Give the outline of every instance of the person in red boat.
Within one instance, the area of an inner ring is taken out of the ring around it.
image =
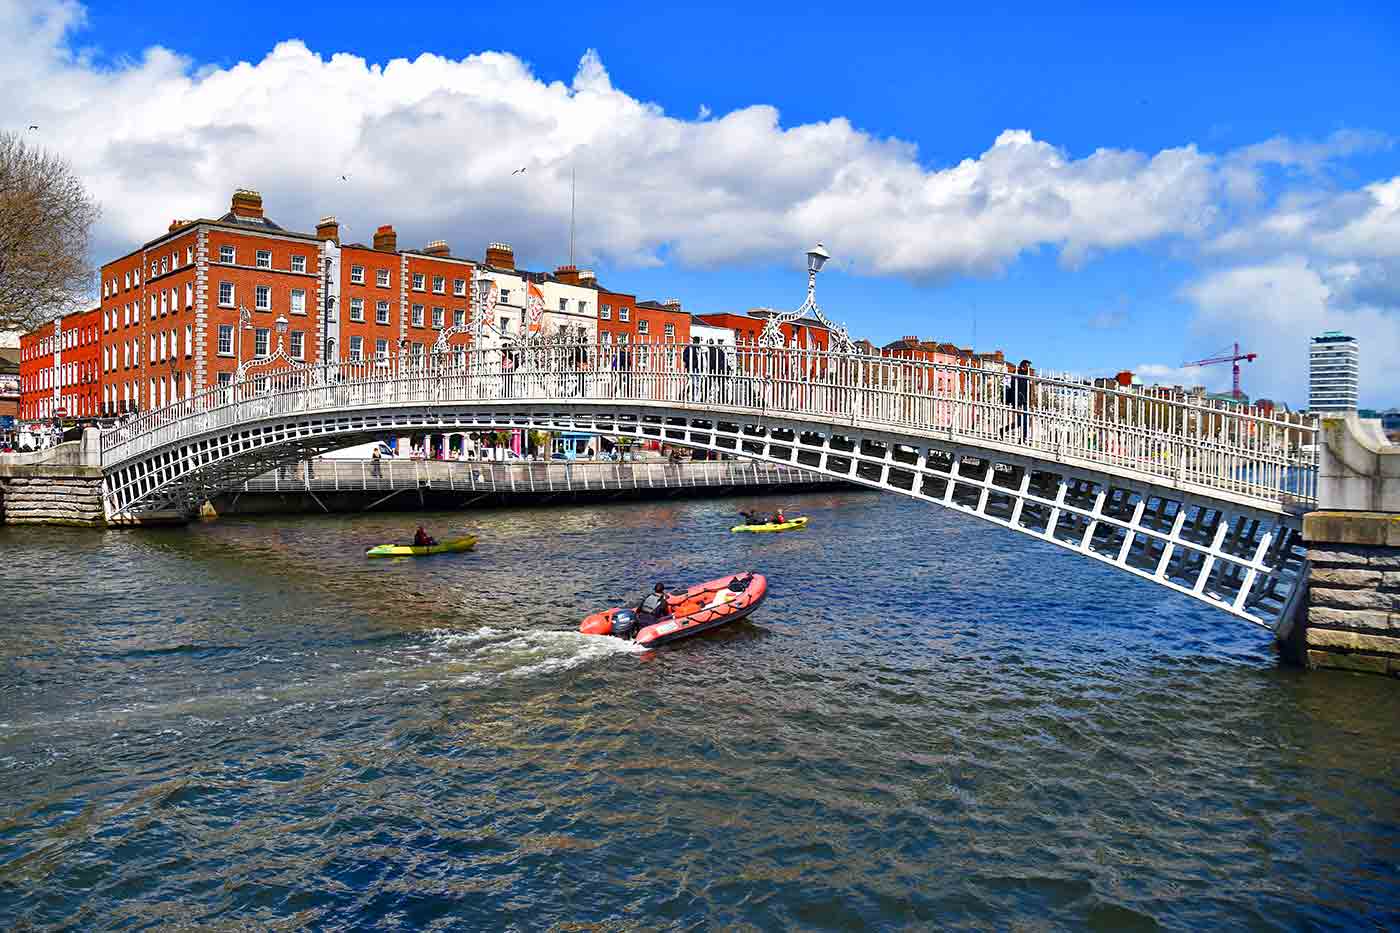
[[[657,582],[654,587],[653,591],[641,600],[636,610],[639,615],[649,619],[643,624],[650,624],[665,615],[669,613],[669,599],[663,583]]]

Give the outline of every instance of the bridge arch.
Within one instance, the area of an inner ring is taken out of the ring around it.
[[[1295,518],[1275,508],[1217,491],[1207,495],[1091,464],[1077,464],[1002,441],[877,424],[840,423],[787,412],[677,401],[587,399],[396,400],[300,407],[275,394],[240,400],[238,417],[220,417],[215,410],[191,410],[173,440],[113,463],[105,472],[109,515],[161,508],[194,509],[203,498],[286,463],[389,435],[510,430],[560,431],[647,440],[789,466],[951,509],[1096,560],[1276,632],[1290,619],[1305,561]]]

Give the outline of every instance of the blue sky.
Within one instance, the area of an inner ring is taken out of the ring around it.
[[[1272,4],[1225,9],[1185,2],[1125,15],[1117,5],[1031,4],[991,11],[891,5],[450,4],[210,5],[196,18],[157,4],[91,4],[77,10],[30,0],[6,0],[20,19],[63,21],[26,44],[54,49],[30,74],[54,71],[53,89],[110,112],[112,86],[146,87],[154,105],[164,87],[217,97],[209,77],[251,62],[240,93],[256,112],[258,79],[277,44],[297,38],[319,61],[343,51],[373,64],[430,54],[455,62],[499,50],[518,60],[525,77],[473,85],[474,104],[437,131],[423,101],[404,99],[342,118],[369,127],[360,139],[326,143],[327,177],[352,164],[353,196],[331,186],[306,194],[268,162],[215,154],[192,158],[176,141],[210,131],[206,124],[168,138],[125,122],[108,130],[106,156],[93,155],[92,180],[108,219],[98,249],[124,242],[138,224],[134,204],[142,170],[167,175],[148,235],[176,213],[222,209],[227,182],[261,186],[275,218],[308,228],[318,212],[335,212],[362,229],[393,221],[404,234],[466,238],[457,252],[477,256],[488,237],[514,241],[523,261],[538,269],[563,261],[561,165],[579,165],[580,247],[605,283],[649,297],[678,296],[695,311],[795,305],[802,299],[801,249],[820,237],[837,257],[818,290],[827,313],[878,342],[909,334],[998,347],[1048,367],[1098,374],[1134,367],[1176,382],[1181,361],[1208,355],[1236,337],[1263,355],[1245,371],[1246,388],[1302,404],[1306,332],[1320,326],[1349,326],[1363,335],[1364,403],[1400,404],[1399,365],[1400,253],[1384,245],[1400,228],[1380,186],[1400,175],[1395,88],[1400,87],[1400,19],[1391,4]],[[395,187],[434,174],[444,159],[480,163],[507,149],[554,184],[525,190],[505,172],[475,171],[417,213]],[[980,163],[1006,130],[1025,130],[1041,149],[1018,148],[1013,162],[979,180],[969,196],[949,171],[965,159]],[[984,217],[982,200],[1041,172],[1050,180],[1011,201],[1030,205],[1023,225],[1010,207]],[[78,135],[73,112],[33,94],[30,109],[79,147],[102,143]],[[778,109],[776,128],[738,126],[715,143],[705,126],[763,105]],[[674,130],[679,150],[714,147],[713,158],[642,154],[648,135]],[[546,118],[602,125],[587,139],[545,129],[524,151],[516,145]],[[1173,163],[1154,173],[1116,157],[1108,167],[1086,161],[1099,149]],[[840,117],[849,126],[811,140],[789,131]],[[943,184],[961,198],[946,223],[937,216]],[[849,161],[864,193],[889,188],[889,198],[849,196]],[[1239,172],[1248,172],[1251,198],[1228,194]],[[611,119],[631,134],[615,148],[605,139]],[[750,180],[763,206],[736,210]],[[577,106],[542,99],[555,81]],[[581,100],[591,87],[613,100],[597,108]],[[1212,389],[1228,384],[1228,366],[1204,377]],[[1062,208],[1083,217],[1067,227],[1050,217]],[[711,196],[724,209],[684,211]],[[659,124],[647,104],[684,125]],[[152,62],[153,45],[178,57]],[[277,128],[275,89],[266,126]],[[1269,154],[1240,156],[1271,140]],[[1145,217],[1130,208],[1157,199]],[[655,193],[631,204],[634,187]],[[591,49],[598,68],[580,65]]]

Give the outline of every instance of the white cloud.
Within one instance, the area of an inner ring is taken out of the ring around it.
[[[945,168],[927,168],[909,142],[869,135],[842,119],[783,127],[778,110],[762,104],[686,121],[615,88],[596,52],[586,51],[570,84],[544,81],[510,53],[486,52],[459,60],[429,54],[376,66],[352,54],[320,55],[296,39],[280,43],[260,61],[219,69],[153,47],[138,59],[100,68],[68,50],[83,11],[72,2],[44,5],[23,0],[0,15],[0,80],[12,109],[43,125],[42,140],[72,156],[105,205],[99,246],[130,244],[158,232],[171,217],[207,215],[223,209],[233,186],[261,189],[270,217],[305,230],[323,213],[337,213],[361,240],[379,223],[394,222],[408,244],[444,236],[462,253],[475,254],[488,239],[510,238],[525,259],[543,264],[562,254],[567,235],[570,169],[578,169],[579,243],[586,257],[649,265],[667,256],[698,265],[794,258],[814,239],[824,239],[847,269],[916,279],[996,271],[1026,252],[1049,247],[1071,265],[1099,252],[1168,237],[1201,237],[1215,217],[1215,158],[1187,146],[1150,154],[1106,148],[1078,160],[1023,130],[1004,131],[983,154]]]

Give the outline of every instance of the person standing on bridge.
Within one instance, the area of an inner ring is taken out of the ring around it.
[[[1024,358],[1018,365],[1016,372],[1009,381],[1006,390],[1006,404],[1011,408],[1012,424],[1003,428],[1001,434],[1005,435],[1008,427],[1014,426],[1022,444],[1028,442],[1030,433],[1030,419],[1029,412],[1031,392],[1031,362]]]
[[[381,455],[379,444],[377,442],[372,452],[372,475],[376,478],[382,478]]]
[[[512,398],[514,394],[514,376],[515,362],[513,349],[508,345],[501,348],[502,398]]]

